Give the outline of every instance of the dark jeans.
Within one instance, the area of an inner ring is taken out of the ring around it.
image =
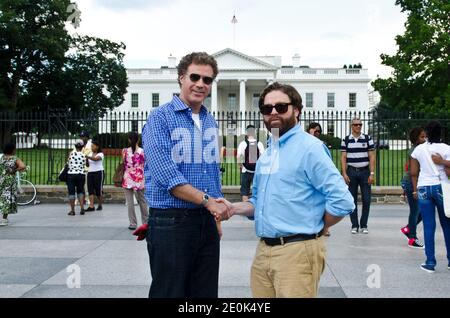
[[[215,220],[209,211],[203,208],[194,210],[182,209],[159,209],[149,208],[149,228],[147,234],[147,245],[150,261],[150,266],[152,281],[149,294],[149,298],[218,298],[219,259],[220,253],[220,240]]]
[[[422,216],[420,213],[418,201],[414,199],[413,194],[413,190],[411,182],[402,180],[401,185],[407,197],[410,213],[409,211],[408,225],[407,225],[409,229],[408,238],[417,238],[417,226],[422,220]]]
[[[83,174],[68,174],[67,179],[67,185],[68,189],[69,199],[75,199],[77,195],[78,197],[79,198],[86,193],[84,191],[85,175]]]
[[[361,168],[355,168],[348,166],[347,170],[347,174],[350,180],[349,189],[354,199],[355,209],[350,215],[351,222],[353,227],[360,228],[367,228],[371,198],[371,185],[368,184],[368,179],[370,175],[369,167]],[[358,185],[361,189],[362,205],[362,212],[360,221],[358,224],[358,207],[357,203],[358,193]]]
[[[432,266],[436,266],[435,249],[436,214],[436,208],[438,213],[438,217],[441,225],[444,236],[444,239],[447,251],[447,259],[449,267],[450,265],[450,219],[445,216],[443,205],[442,189],[440,184],[436,185],[418,187],[418,200],[423,219],[424,237],[426,260],[426,264]]]
[[[248,172],[242,173],[241,171],[241,185],[240,192],[241,196],[249,196],[250,194],[250,190],[252,182],[254,177],[254,173]]]

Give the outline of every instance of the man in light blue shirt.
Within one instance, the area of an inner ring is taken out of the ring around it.
[[[226,202],[229,208],[226,214],[216,215],[224,220],[236,214],[255,218],[256,235],[261,238],[251,270],[251,288],[254,297],[316,297],[320,278],[325,266],[325,245],[322,233],[354,210],[353,199],[342,177],[330,158],[325,145],[321,141],[305,132],[297,123],[302,106],[301,96],[292,86],[277,83],[273,83],[266,88],[261,95],[259,102],[260,111],[263,115],[266,127],[272,134],[268,150],[258,159],[253,186],[253,195],[248,202],[232,203]]]

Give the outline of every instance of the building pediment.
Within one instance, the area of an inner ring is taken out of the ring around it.
[[[220,71],[235,70],[243,70],[260,71],[277,70],[278,68],[274,65],[268,63],[259,59],[239,52],[229,48],[228,48],[214,54],[213,55],[217,62]]]

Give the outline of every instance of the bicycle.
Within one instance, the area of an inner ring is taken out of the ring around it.
[[[26,171],[30,170],[28,165],[25,171],[25,172],[17,172],[16,174],[17,186],[17,196],[16,201],[18,206],[24,206],[34,202],[36,205],[37,201],[36,202],[37,191],[35,185],[31,182],[23,178],[27,177],[26,176]]]

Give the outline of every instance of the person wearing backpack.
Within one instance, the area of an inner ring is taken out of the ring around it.
[[[240,192],[242,197],[242,201],[248,201],[250,194],[250,190],[253,179],[256,166],[256,162],[260,155],[264,152],[264,148],[263,144],[255,139],[255,127],[252,125],[248,125],[246,128],[246,135],[244,140],[239,144],[237,152],[237,158],[240,165],[241,173],[241,185]]]

